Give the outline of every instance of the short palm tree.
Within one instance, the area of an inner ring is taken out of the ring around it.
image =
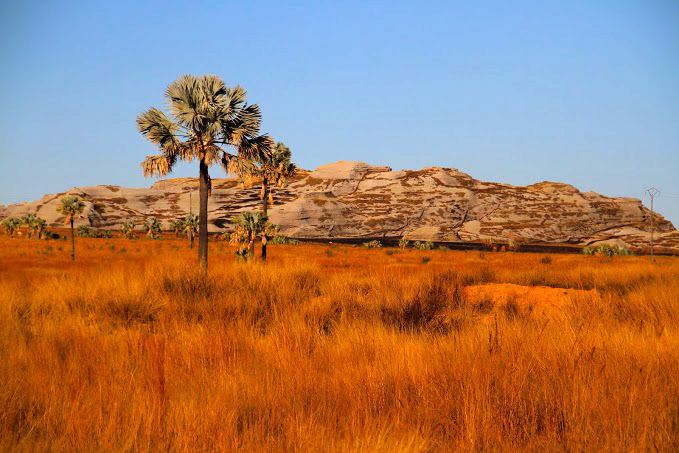
[[[57,208],[58,212],[65,216],[65,224],[70,223],[72,244],[72,260],[75,260],[74,229],[74,220],[76,216],[81,217],[84,209],[85,205],[77,196],[69,195],[61,198],[61,203]]]
[[[199,76],[185,75],[169,85],[165,93],[169,106],[171,119],[158,109],[152,108],[138,116],[137,125],[140,133],[158,147],[160,154],[148,156],[142,164],[144,176],[166,176],[178,160],[191,161],[196,158],[199,163],[199,263],[207,271],[208,257],[208,200],[211,190],[211,182],[208,170],[210,165],[221,162],[227,172],[232,172],[238,160],[253,158],[262,146],[270,146],[272,139],[265,135],[259,135],[261,115],[258,105],[246,105],[246,92],[241,86],[227,87],[219,77],[212,75]],[[226,151],[227,146],[236,150],[236,155]]]
[[[10,235],[11,238],[14,238],[14,234],[21,224],[23,222],[19,218],[13,217],[8,217],[3,220],[2,224],[6,233]]]
[[[264,216],[268,216],[268,205],[273,203],[273,188],[277,187],[281,188],[285,187],[287,183],[287,179],[295,175],[297,170],[295,164],[291,162],[291,151],[285,144],[279,142],[274,145],[260,148],[258,153],[248,162],[238,168],[241,173],[241,178],[245,186],[252,185],[255,180],[261,180],[261,185],[260,198],[262,201],[262,211]],[[266,241],[262,241],[262,259],[266,260]]]
[[[44,233],[47,226],[47,222],[44,218],[37,217],[32,227],[37,236],[38,240],[43,238],[43,233]]]
[[[25,215],[21,218],[21,220],[22,224],[26,226],[28,231],[28,239],[32,238],[36,221],[38,217],[34,213],[30,213]]]
[[[173,219],[169,224],[170,229],[174,231],[175,233],[175,237],[179,237],[179,235],[183,230],[183,223],[182,219]]]
[[[193,248],[194,240],[197,230],[198,232],[199,222],[198,218],[194,213],[189,213],[182,222],[182,229],[186,234],[189,240],[191,249]]]
[[[129,220],[128,221],[124,221],[121,227],[121,231],[128,239],[132,239],[134,235],[134,231],[135,225],[133,221]]]
[[[147,238],[155,239],[158,233],[160,233],[162,229],[162,223],[158,221],[155,217],[151,216],[146,219],[144,226],[145,230],[146,228],[147,234]]]
[[[254,243],[260,235],[264,244],[269,236],[275,234],[277,227],[269,223],[267,217],[260,211],[243,211],[231,221],[235,224],[234,230],[230,237],[231,243],[247,245],[249,259],[254,257]]]

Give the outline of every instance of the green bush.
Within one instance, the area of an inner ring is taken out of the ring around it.
[[[288,238],[282,234],[278,234],[272,238],[269,242],[269,244],[280,245],[299,245],[301,242],[297,240]]]
[[[401,238],[398,242],[398,246],[403,249],[407,248],[409,244],[409,242],[407,239],[403,238]]]
[[[425,242],[417,241],[413,244],[413,248],[420,250],[432,250],[436,247],[435,246],[433,242]]]
[[[374,240],[372,241],[366,242],[362,244],[362,247],[367,248],[381,248],[382,246],[381,242],[376,240]]]
[[[635,254],[627,248],[623,246],[617,245],[611,246],[608,244],[601,244],[596,246],[590,246],[582,248],[582,253],[589,256],[596,255],[612,257],[613,256],[632,256]]]

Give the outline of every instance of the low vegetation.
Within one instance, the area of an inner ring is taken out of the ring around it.
[[[234,260],[236,247],[222,241],[210,243],[211,269],[208,275],[195,266],[196,257],[181,238],[156,241],[78,239],[78,260],[74,263],[61,243],[11,238],[9,234],[0,236],[0,382],[0,450],[7,451],[212,451],[535,451],[678,451],[679,443],[679,259],[659,256],[655,265],[643,257],[554,255],[548,264],[541,255],[411,251],[308,245],[292,248],[273,245],[267,264]]]

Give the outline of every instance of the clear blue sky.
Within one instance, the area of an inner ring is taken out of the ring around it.
[[[2,136],[0,143],[0,204],[28,200],[76,186],[110,184],[145,188],[154,182],[141,176],[140,161],[155,150],[135,131],[135,117],[150,106],[162,107],[165,87],[183,73],[220,75],[228,84],[242,84],[264,113],[264,130],[292,147],[295,162],[306,169],[337,160],[358,160],[410,170],[432,165],[458,168],[479,179],[524,185],[545,180],[559,181],[605,194],[643,198],[645,189],[653,185],[667,194],[679,195],[679,2],[673,0],[526,2],[488,1],[448,2],[266,2],[26,1],[3,2],[0,6],[0,88]],[[657,208],[679,227],[679,198],[659,197]],[[197,176],[197,166],[181,165],[172,176]],[[224,176],[221,168],[213,167],[213,177]]]

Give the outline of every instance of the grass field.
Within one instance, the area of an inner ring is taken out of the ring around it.
[[[514,451],[679,451],[679,258],[659,257],[654,266],[644,257],[609,258],[560,255],[373,249],[323,245],[270,246],[268,263],[236,263],[233,248],[220,241],[210,243],[210,271],[207,277],[196,270],[196,253],[182,240],[76,239],[76,263],[70,262],[70,242],[11,239],[2,234],[0,244],[0,451]]]

